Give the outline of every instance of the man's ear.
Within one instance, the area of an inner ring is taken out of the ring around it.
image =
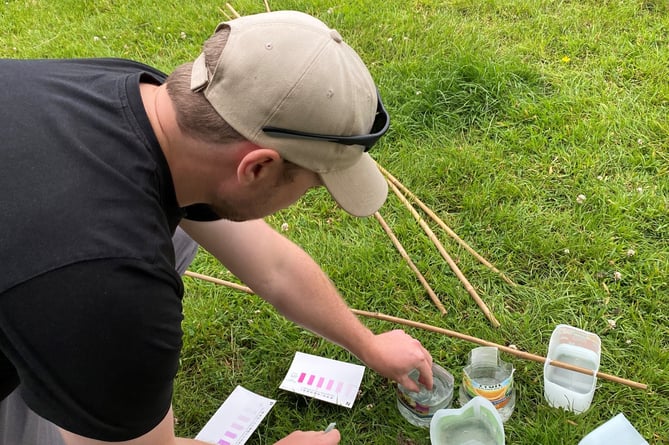
[[[254,181],[261,180],[269,175],[275,168],[279,168],[281,157],[275,150],[263,148],[257,148],[244,155],[238,164],[237,173],[238,179],[241,184],[247,185]]]

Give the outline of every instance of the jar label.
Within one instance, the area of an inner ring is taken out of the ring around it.
[[[499,409],[507,405],[511,400],[513,393],[513,374],[498,383],[490,384],[481,384],[471,379],[465,371],[463,374],[463,386],[468,396],[472,398],[477,396],[481,396],[489,400],[498,409]]]

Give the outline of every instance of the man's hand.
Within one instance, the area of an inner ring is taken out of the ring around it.
[[[363,360],[368,366],[380,374],[397,382],[411,391],[419,392],[420,388],[408,375],[414,368],[420,372],[419,382],[429,389],[432,389],[433,382],[431,354],[424,348],[418,340],[398,329],[380,334],[374,336],[373,342],[367,350]]]
[[[340,433],[336,428],[326,433],[322,431],[309,431],[305,432],[301,431],[296,431],[277,442],[275,445],[337,445],[340,441]]]

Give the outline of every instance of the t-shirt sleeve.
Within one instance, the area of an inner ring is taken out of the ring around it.
[[[84,261],[44,274],[5,292],[0,310],[0,347],[19,373],[21,394],[29,407],[41,416],[67,430],[85,437],[106,441],[124,441],[143,435],[155,427],[165,416],[171,405],[173,381],[177,371],[182,338],[181,324],[183,287],[177,274],[133,259]]]

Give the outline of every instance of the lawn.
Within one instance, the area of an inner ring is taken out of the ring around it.
[[[294,206],[267,219],[269,223],[307,250],[322,266],[351,307],[434,325],[542,356],[546,354],[551,331],[559,324],[569,324],[597,334],[602,340],[601,372],[648,384],[645,391],[599,379],[591,409],[580,415],[549,407],[543,397],[543,365],[503,353],[502,358],[514,364],[518,398],[514,414],[505,426],[507,444],[575,444],[590,431],[621,411],[650,444],[669,444],[669,49],[669,6],[665,0],[484,0],[269,1],[273,10],[294,9],[311,13],[337,29],[368,64],[391,115],[391,131],[370,154],[443,219],[467,243],[518,285],[514,287],[483,265],[421,212],[441,243],[501,324],[494,329],[404,204],[392,193],[380,212],[448,311],[443,316],[375,218],[356,219],[339,210],[324,190],[311,191]],[[397,412],[394,384],[367,369],[355,405],[349,410],[278,389],[296,351],[357,363],[356,357],[281,318],[272,307],[252,295],[187,276],[184,303],[184,348],[174,398],[178,434],[193,437],[238,384],[278,402],[247,443],[270,444],[295,429],[321,429],[336,421],[344,444],[429,444],[429,431],[409,425]],[[166,70],[197,56],[201,43],[230,12],[223,2],[204,0],[197,2],[141,0],[4,0],[0,6],[0,56],[21,58],[54,57],[128,57]],[[404,326],[430,350],[436,362],[454,374],[458,383],[472,343],[432,332]],[[223,279],[236,280],[203,251],[190,270]],[[264,11],[263,1],[235,0],[232,4],[241,15]],[[377,333],[402,326],[362,316],[363,322]]]

